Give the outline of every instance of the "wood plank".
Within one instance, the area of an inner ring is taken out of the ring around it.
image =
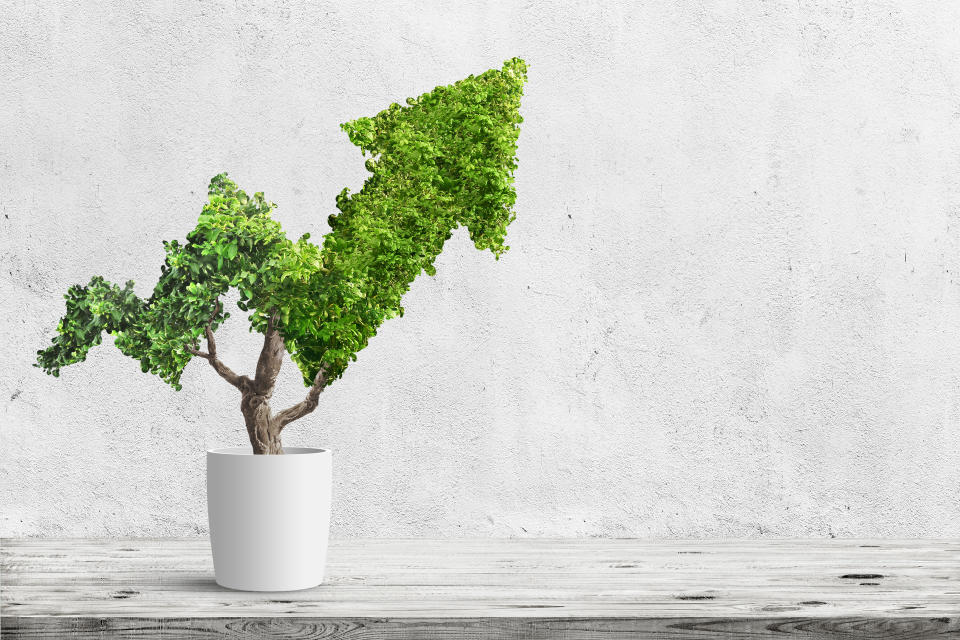
[[[845,619],[811,618],[768,619],[678,618],[674,619],[614,618],[504,618],[394,619],[372,618],[333,619],[325,618],[225,618],[185,619],[21,617],[3,621],[3,637],[42,640],[69,638],[80,640],[101,640],[105,638],[128,640],[210,640],[246,638],[288,640],[571,640],[712,640],[743,639],[916,640],[925,638],[960,639],[960,623],[948,618],[903,618]]]
[[[960,541],[903,540],[772,540],[736,541],[592,539],[331,540],[327,583],[312,590],[263,594],[225,590],[214,583],[209,545],[205,539],[157,540],[28,539],[0,541],[0,623],[4,637],[23,638],[416,638],[671,638],[776,637],[885,638],[960,637]]]

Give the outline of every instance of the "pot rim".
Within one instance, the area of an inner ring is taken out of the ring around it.
[[[207,449],[207,455],[239,456],[245,456],[268,459],[273,458],[282,458],[288,455],[319,455],[330,454],[332,450],[313,447],[283,447],[284,456],[272,455],[255,455],[249,445],[244,447],[231,447]]]

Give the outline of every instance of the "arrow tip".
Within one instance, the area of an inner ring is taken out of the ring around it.
[[[352,143],[373,156],[366,165],[373,175],[365,184],[362,194],[393,184],[417,185],[414,199],[440,206],[451,214],[454,225],[466,225],[477,249],[490,249],[497,257],[504,252],[507,225],[514,219],[512,208],[517,196],[513,184],[519,126],[523,121],[519,111],[524,84],[527,78],[527,64],[522,58],[515,57],[505,61],[500,69],[492,69],[406,100],[406,107],[396,103],[372,117],[361,118],[340,125]],[[353,197],[344,195],[338,202],[342,218]],[[413,196],[412,192],[406,194],[406,203]]]

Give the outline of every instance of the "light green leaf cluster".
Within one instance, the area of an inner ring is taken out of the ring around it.
[[[131,282],[123,290],[95,276],[86,287],[74,286],[67,293],[67,310],[52,345],[39,353],[38,365],[56,376],[62,366],[82,361],[104,331],[113,334],[121,351],[140,360],[143,370],[157,374],[179,390],[180,377],[209,322],[213,330],[228,317],[215,303],[231,287],[240,292],[239,308],[250,312],[251,330],[265,332],[271,315],[308,386],[324,364],[330,380],[337,379],[386,319],[402,314],[401,298],[419,272],[435,273],[433,263],[455,227],[465,224],[477,249],[489,249],[498,257],[505,249],[506,226],[513,220],[515,155],[520,122],[519,107],[527,70],[524,61],[514,58],[502,67],[407,100],[407,107],[394,104],[372,118],[362,118],[342,125],[351,141],[371,156],[365,164],[372,174],[357,194],[341,193],[322,248],[309,242],[309,235],[291,242],[270,215],[274,206],[259,193],[249,197],[222,173],[210,182],[209,201],[185,243],[165,242],[166,260],[152,296],[146,302],[133,295]]]
[[[363,118],[341,125],[353,143],[372,156],[366,163],[372,174],[358,193],[351,195],[345,189],[336,200],[340,213],[328,219],[332,230],[324,239],[322,259],[330,271],[315,279],[308,297],[314,307],[306,318],[303,334],[295,335],[293,357],[309,380],[323,362],[337,377],[374,334],[383,321],[402,314],[401,298],[419,272],[436,273],[433,264],[455,227],[466,224],[477,249],[489,249],[498,257],[505,249],[506,227],[513,220],[515,155],[520,123],[519,107],[526,75],[525,63],[515,57],[498,70],[489,71],[409,100],[406,107],[395,104],[371,118]]]

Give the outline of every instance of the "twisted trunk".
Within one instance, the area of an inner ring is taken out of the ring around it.
[[[241,411],[244,417],[249,438],[255,454],[283,454],[280,436],[282,425],[272,415],[270,403],[276,380],[283,362],[284,344],[282,339],[271,320],[257,364],[255,377],[245,389],[241,389]]]
[[[272,419],[268,398],[262,395],[254,393],[242,394],[241,408],[250,441],[255,454],[283,454],[280,432],[276,421]]]
[[[202,352],[193,347],[187,349],[191,354],[206,359],[218,374],[242,393],[240,407],[254,454],[283,454],[280,433],[286,425],[312,412],[318,406],[318,399],[328,382],[326,367],[321,367],[305,399],[273,416],[270,405],[275,384],[282,365],[285,346],[282,337],[277,329],[277,315],[270,318],[253,380],[246,375],[238,375],[218,359],[212,324],[213,320],[220,310],[220,304],[217,300],[205,331],[208,348],[208,352]]]

